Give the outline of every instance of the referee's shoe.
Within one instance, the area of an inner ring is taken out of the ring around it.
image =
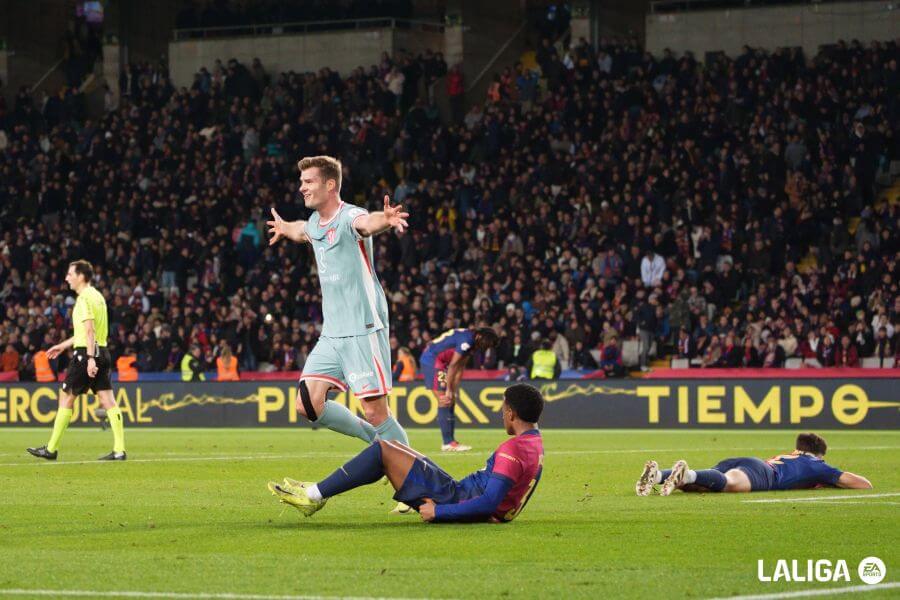
[[[43,458],[47,460],[56,460],[58,455],[57,451],[52,452],[48,450],[46,445],[39,447],[31,447],[27,448],[27,452],[36,457]]]
[[[105,461],[125,461],[127,457],[126,452],[117,452],[113,451],[106,455],[99,457],[98,460]]]

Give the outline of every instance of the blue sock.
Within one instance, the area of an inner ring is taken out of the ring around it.
[[[319,491],[324,499],[358,487],[376,482],[385,474],[382,462],[382,451],[380,443],[373,443],[333,473],[317,484]]]
[[[720,492],[725,488],[727,481],[725,475],[720,471],[713,469],[695,471],[696,475],[695,485],[704,487],[714,492]]]
[[[409,441],[406,432],[393,416],[389,416],[384,422],[374,428],[376,434],[378,439],[397,441],[409,447]]]
[[[441,433],[443,445],[450,444],[454,439],[455,418],[453,414],[453,407],[439,407],[437,418]]]
[[[670,469],[667,469],[659,471],[660,477],[660,483],[664,482],[668,479],[672,472],[672,470]]]

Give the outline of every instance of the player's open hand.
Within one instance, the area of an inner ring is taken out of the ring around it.
[[[419,508],[419,514],[423,521],[428,522],[432,522],[435,518],[435,503],[429,498],[425,498],[423,504]]]
[[[273,207],[271,210],[273,220],[267,221],[267,225],[269,229],[268,233],[272,236],[269,241],[270,246],[275,244],[283,237],[287,235],[285,222]]]
[[[92,358],[89,358],[87,364],[87,373],[90,378],[95,378],[99,370],[96,363],[96,359]]]
[[[390,226],[396,230],[397,232],[402,234],[408,226],[406,219],[410,216],[408,212],[403,212],[402,205],[392,206],[390,204],[389,194],[384,196],[384,201],[383,212]]]
[[[61,354],[64,349],[62,345],[54,345],[46,351],[47,356],[50,360],[57,358]]]

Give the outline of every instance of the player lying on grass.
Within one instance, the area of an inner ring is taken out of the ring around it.
[[[788,454],[776,456],[766,461],[753,457],[734,458],[723,460],[711,469],[695,471],[690,469],[686,461],[678,460],[671,469],[659,470],[656,461],[648,461],[636,485],[637,496],[648,496],[661,483],[660,495],[667,496],[677,489],[685,491],[744,493],[748,492],[805,489],[820,487],[834,487],[852,489],[869,489],[873,486],[865,477],[842,471],[823,461],[828,446],[824,439],[815,433],[800,433],[797,438],[794,451]]]
[[[423,521],[453,522],[474,521],[507,522],[516,517],[528,502],[541,476],[543,452],[542,440],[537,424],[545,402],[537,389],[527,384],[517,384],[505,389],[502,411],[506,432],[514,437],[501,444],[488,460],[484,469],[474,472],[458,482],[427,457],[396,441],[378,440],[329,476],[318,483],[300,482],[286,478],[283,483],[270,482],[267,487],[281,502],[289,504],[309,516],[321,509],[329,498],[361,486],[374,483],[386,475],[396,492],[393,499],[411,506],[419,512]]]

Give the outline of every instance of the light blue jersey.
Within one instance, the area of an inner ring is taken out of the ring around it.
[[[361,236],[353,227],[354,220],[369,213],[364,208],[341,202],[337,214],[326,222],[321,221],[318,212],[313,213],[306,225],[306,232],[314,251],[322,293],[323,326],[322,336],[332,338],[368,335],[387,328],[389,322],[387,301],[374,267],[372,239]]]

